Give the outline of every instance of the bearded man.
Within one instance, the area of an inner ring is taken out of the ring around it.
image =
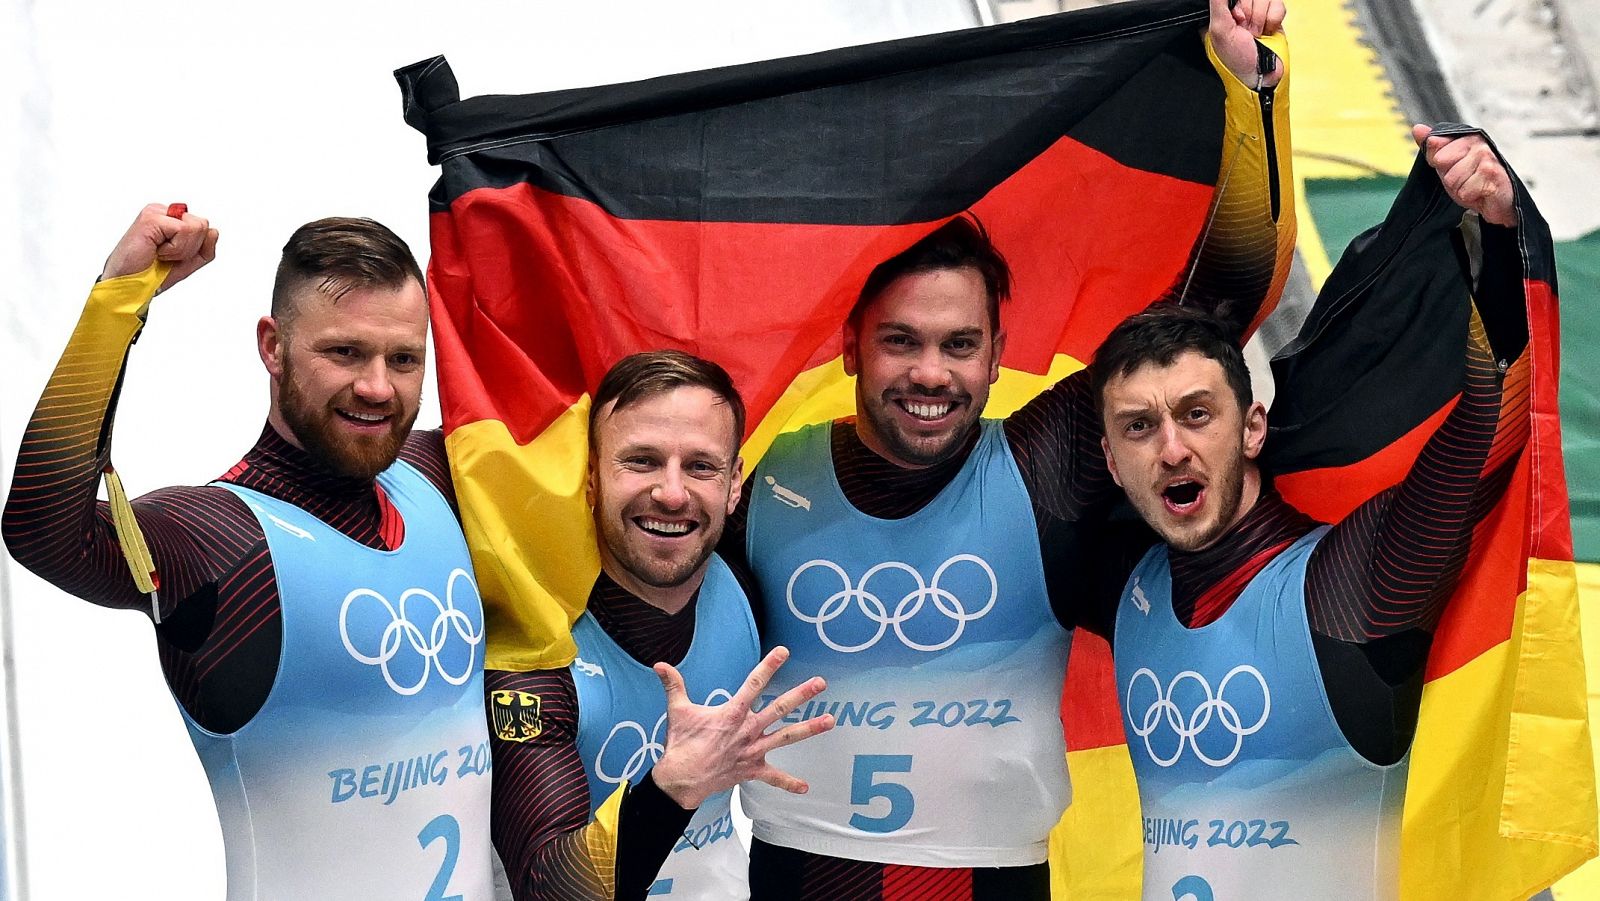
[[[131,575],[122,550],[139,546],[125,516],[95,497],[102,471],[109,471],[109,430],[129,347],[143,328],[151,299],[214,259],[217,231],[177,204],[147,206],[112,252],[25,433],[2,525],[5,544],[20,563],[66,591],[103,606],[143,610],[154,619],[162,667],[210,780],[225,836],[230,901],[264,898],[420,898],[426,895],[483,901],[492,897],[489,830],[490,777],[482,685],[483,613],[457,515],[440,432],[412,433],[425,373],[427,306],[421,271],[404,242],[382,225],[367,219],[322,219],[296,229],[282,252],[269,314],[257,326],[258,351],[270,378],[270,414],[260,437],[240,461],[209,486],[164,488],[132,501],[132,518],[148,541],[150,574]]]

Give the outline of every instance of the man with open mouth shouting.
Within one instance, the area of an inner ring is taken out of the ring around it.
[[[1164,305],[1126,319],[1103,343],[1090,368],[1103,409],[1107,463],[1135,509],[1165,543],[1146,554],[1127,583],[1113,626],[1116,679],[1144,817],[1144,898],[1394,899],[1399,895],[1400,822],[1429,642],[1465,564],[1478,522],[1494,508],[1529,437],[1528,329],[1514,188],[1496,154],[1481,135],[1440,138],[1421,125],[1415,131],[1451,200],[1469,211],[1462,246],[1480,244],[1481,271],[1464,275],[1475,302],[1460,398],[1428,441],[1404,481],[1368,500],[1331,528],[1288,505],[1257,466],[1267,434],[1266,410],[1252,398],[1250,380],[1231,325],[1192,308]]]

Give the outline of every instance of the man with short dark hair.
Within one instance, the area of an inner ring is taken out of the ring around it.
[[[754,780],[787,792],[805,792],[806,783],[765,762],[765,754],[831,728],[832,718],[821,716],[766,732],[825,687],[821,679],[805,679],[755,713],[752,707],[788,654],[779,646],[758,663],[760,648],[746,592],[714,550],[741,491],[744,406],[727,373],[716,364],[675,350],[634,354],[613,365],[596,389],[590,409],[587,495],[594,513],[602,570],[573,632],[578,657],[564,670],[522,672],[488,671],[485,682],[496,727],[494,835],[517,899],[659,897],[713,901],[748,897],[746,853],[733,828],[730,800],[733,785]]]
[[[790,648],[792,672],[827,676],[830,692],[814,708],[836,713],[837,728],[800,749],[775,751],[774,762],[811,782],[812,791],[797,797],[752,784],[741,797],[753,820],[752,895],[759,899],[1048,898],[1047,836],[1071,798],[1059,709],[1070,631],[1090,618],[1095,528],[1115,494],[1101,451],[1099,423],[1086,375],[1068,376],[1005,420],[982,418],[992,384],[998,379],[1006,338],[1001,305],[1011,285],[1004,259],[977,220],[958,216],[877,267],[867,280],[843,334],[843,368],[856,378],[856,417],[784,433],[773,442],[719,550],[732,566],[752,572],[763,640]],[[1275,197],[1291,196],[1274,140],[1288,125],[1271,101],[1283,67],[1256,39],[1277,32],[1285,11],[1278,0],[1213,0],[1207,42],[1227,92],[1228,122],[1241,133],[1224,138],[1223,181],[1210,234],[1174,292],[1210,309],[1224,308],[1243,333],[1288,262]],[[773,691],[793,684],[780,673]]]
[[[1420,125],[1415,132],[1451,199],[1482,221],[1482,267],[1476,282],[1462,393],[1401,483],[1379,494],[1330,527],[1287,504],[1256,465],[1267,435],[1265,409],[1253,397],[1233,327],[1195,310],[1165,305],[1131,317],[1112,331],[1090,366],[1104,418],[1107,464],[1136,510],[1165,543],[1146,554],[1124,589],[1114,628],[1116,679],[1145,821],[1144,899],[1166,901],[1177,896],[1232,898],[1285,897],[1346,901],[1397,898],[1401,812],[1429,642],[1465,564],[1475,527],[1499,500],[1529,435],[1527,326],[1514,195],[1509,177],[1483,137],[1434,138]]]
[[[412,433],[425,373],[427,306],[419,267],[400,238],[367,219],[324,219],[299,228],[285,246],[269,315],[257,324],[258,349],[272,386],[268,424],[245,457],[210,486],[165,488],[132,501],[130,516],[95,498],[102,470],[109,472],[110,426],[128,349],[143,328],[152,297],[212,261],[218,232],[182,207],[147,206],[116,246],[28,426],[0,528],[15,559],[64,590],[103,606],[148,610],[154,618],[161,664],[211,782],[226,844],[230,900],[422,898],[429,892],[474,901],[491,898],[488,752],[481,683],[483,614],[457,516],[440,433]],[[138,551],[140,530],[148,543],[148,562]]]

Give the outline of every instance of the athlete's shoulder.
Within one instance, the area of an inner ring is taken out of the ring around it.
[[[706,577],[707,584],[713,581],[725,591],[730,591],[747,601],[751,594],[747,581],[748,575],[743,573],[726,559],[720,550],[710,555]]]
[[[175,486],[154,490],[134,500],[132,505],[142,524],[149,528],[148,519],[157,517],[203,544],[224,535],[236,536],[247,533],[260,538],[262,533],[258,520],[241,497],[219,484],[198,486]]]
[[[492,736],[498,745],[548,745],[554,743],[570,743],[575,739],[578,713],[575,681],[569,667],[518,672],[489,669],[484,671],[485,704]]]
[[[788,459],[796,455],[805,453],[806,449],[816,445],[827,447],[834,422],[820,422],[805,425],[798,428],[782,432],[774,439],[769,449],[762,457],[759,468],[774,462]]]
[[[444,436],[442,428],[413,430],[402,443],[398,458],[420,468],[426,466],[446,466],[447,460]]]
[[[413,430],[402,445],[398,458],[415,468],[437,488],[454,508],[456,502],[443,433],[442,429]]]
[[[201,509],[219,506],[243,506],[237,495],[223,486],[229,479],[223,478],[214,483],[195,486],[172,486],[154,490],[138,497],[133,502],[136,506],[153,504],[172,509]]]

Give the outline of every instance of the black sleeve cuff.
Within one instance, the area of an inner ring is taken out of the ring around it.
[[[695,811],[683,809],[657,786],[651,774],[647,774],[639,784],[630,788],[621,804],[618,827],[615,898],[619,901],[642,901],[667,857],[686,830]]]
[[[1478,309],[1496,362],[1510,363],[1520,357],[1528,342],[1528,327],[1524,280],[1524,266],[1518,229],[1480,222],[1482,264],[1475,294]]]

